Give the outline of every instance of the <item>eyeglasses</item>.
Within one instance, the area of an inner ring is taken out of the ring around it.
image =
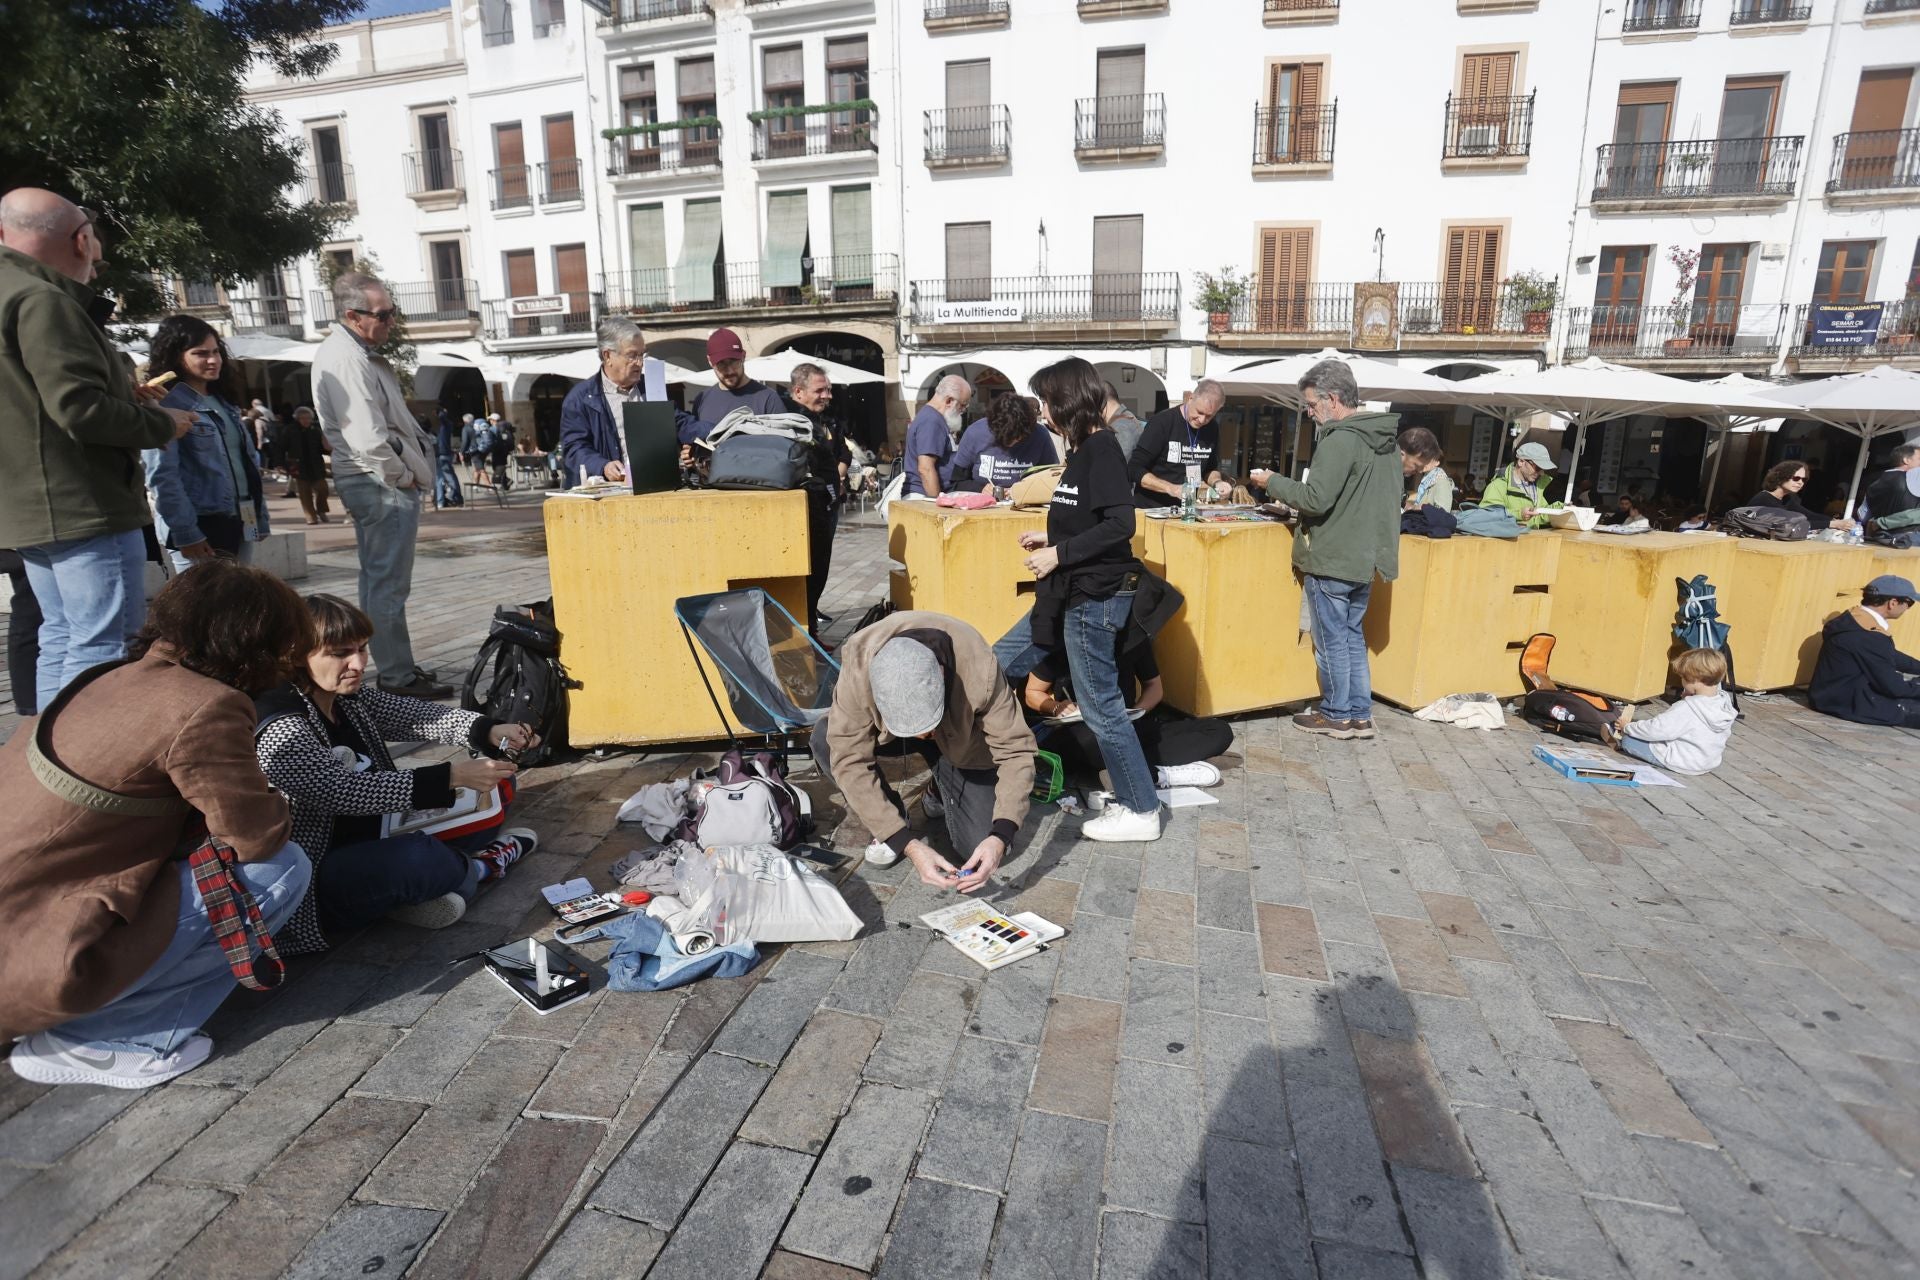
[[[1809,477],[1806,474],[1790,476],[1788,482],[1793,483],[1805,483]]]
[[[349,314],[360,314],[371,318],[381,323],[391,322],[398,314],[397,308],[390,307],[374,311],[349,308]]]

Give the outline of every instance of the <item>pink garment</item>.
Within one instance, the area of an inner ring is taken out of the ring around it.
[[[937,500],[937,506],[970,510],[986,508],[995,505],[995,501],[991,494],[983,492],[961,492],[957,493],[943,493]]]

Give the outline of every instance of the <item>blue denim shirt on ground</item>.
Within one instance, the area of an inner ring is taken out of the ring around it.
[[[147,486],[154,499],[156,535],[178,549],[205,540],[197,519],[202,513],[239,515],[239,490],[243,485],[251,496],[261,538],[269,529],[256,449],[231,406],[225,408],[231,425],[223,426],[212,395],[204,396],[177,382],[162,402],[163,407],[192,410],[198,417],[190,433],[164,447],[142,450]],[[246,475],[236,478],[225,433],[237,430]]]

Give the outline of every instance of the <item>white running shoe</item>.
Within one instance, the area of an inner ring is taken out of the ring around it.
[[[450,892],[427,901],[398,908],[388,913],[388,918],[404,924],[427,929],[439,929],[448,927],[461,919],[467,907],[467,901],[457,892]]]
[[[160,1084],[191,1071],[206,1061],[213,1047],[210,1037],[194,1033],[172,1054],[162,1055],[132,1051],[99,1049],[69,1041],[48,1030],[24,1038],[13,1046],[9,1061],[15,1073],[26,1080],[46,1084],[88,1084],[124,1089],[141,1089]]]
[[[867,863],[879,867],[889,867],[897,863],[902,855],[885,842],[877,840],[870,843],[865,850],[864,858]]]
[[[1223,780],[1219,769],[1208,762],[1202,761],[1181,765],[1161,766],[1156,769],[1156,785],[1163,789],[1183,786],[1205,788],[1216,786]]]
[[[1161,818],[1158,807],[1149,812],[1135,812],[1116,802],[1111,802],[1096,816],[1084,824],[1081,829],[1082,836],[1096,841],[1119,842],[1147,842],[1157,840],[1162,833]]]

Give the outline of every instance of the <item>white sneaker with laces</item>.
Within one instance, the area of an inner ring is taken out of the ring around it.
[[[1218,768],[1207,762],[1201,761],[1187,764],[1158,767],[1156,771],[1156,785],[1163,789],[1183,786],[1202,788],[1217,786],[1223,779]]]
[[[1160,811],[1157,806],[1150,812],[1135,812],[1116,802],[1110,802],[1098,815],[1084,824],[1081,829],[1082,836],[1088,839],[1111,842],[1147,842],[1157,840],[1162,832]]]
[[[865,850],[864,858],[867,863],[879,867],[889,867],[897,863],[902,855],[894,851],[890,845],[883,841],[876,840],[870,843]]]
[[[468,903],[459,893],[450,892],[427,901],[398,908],[388,913],[388,918],[398,922],[426,929],[439,929],[448,927],[462,919]]]
[[[211,1038],[194,1033],[172,1054],[160,1055],[135,1051],[99,1049],[67,1040],[48,1030],[25,1037],[13,1046],[9,1061],[16,1074],[30,1081],[46,1084],[86,1084],[125,1089],[142,1089],[166,1082],[203,1064],[212,1052]]]

